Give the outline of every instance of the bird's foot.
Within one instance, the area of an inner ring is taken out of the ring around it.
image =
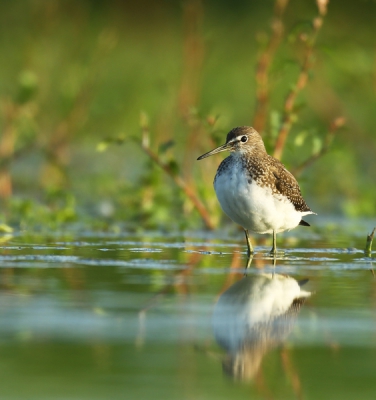
[[[282,250],[277,251],[277,249],[276,248],[272,248],[269,253],[271,257],[272,256],[274,258],[278,256],[279,257],[283,257],[285,254],[286,253]]]
[[[251,265],[253,259],[253,255],[251,255],[253,254],[249,255],[247,261],[245,269],[244,276],[247,276],[247,272]]]

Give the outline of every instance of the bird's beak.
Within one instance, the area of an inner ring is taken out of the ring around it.
[[[221,152],[228,150],[232,147],[232,144],[229,142],[210,151],[204,154],[197,158],[197,160],[200,160],[208,157]]]

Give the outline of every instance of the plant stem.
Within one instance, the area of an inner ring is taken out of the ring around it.
[[[367,235],[366,247],[365,248],[364,252],[367,257],[371,257],[372,249],[372,244],[376,228],[376,227],[375,227],[370,235]]]
[[[282,39],[284,29],[282,19],[283,14],[287,6],[289,0],[276,0],[274,10],[273,20],[271,24],[272,34],[265,49],[260,56],[256,69],[256,108],[253,125],[256,130],[261,133],[265,130],[265,126],[267,118],[267,113],[269,101],[269,95],[270,89],[268,80],[270,67],[272,63],[274,55]]]

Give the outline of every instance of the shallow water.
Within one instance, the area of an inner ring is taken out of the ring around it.
[[[372,273],[374,259],[364,255],[365,233],[352,231],[350,236],[331,229],[282,235],[277,240],[284,252],[278,254],[275,267],[268,253],[270,241],[261,246],[260,238],[256,238],[256,253],[244,278],[247,259],[242,234],[220,236],[219,232],[164,233],[152,232],[136,235],[125,232],[119,234],[78,232],[47,236],[19,234],[2,240],[0,247],[0,339],[1,399],[133,399],[142,398],[165,399],[279,399],[306,398],[335,399],[374,398],[376,390],[376,280]],[[298,307],[281,310],[292,292],[283,282],[292,282],[295,289],[311,293]],[[307,280],[300,288],[296,281]],[[278,278],[282,286],[275,286]]]

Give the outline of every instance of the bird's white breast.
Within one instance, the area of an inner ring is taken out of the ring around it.
[[[249,177],[245,170],[239,158],[235,156],[229,156],[234,157],[232,165],[222,171],[217,173],[214,183],[216,194],[223,211],[234,221],[246,229],[261,234],[272,233],[275,229],[276,233],[291,229],[298,225],[302,217],[303,213],[296,211],[294,206],[288,198],[279,194],[273,194],[272,189],[267,186],[260,186],[253,180],[248,181]]]

